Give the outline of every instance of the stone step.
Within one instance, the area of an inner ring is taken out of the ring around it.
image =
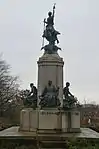
[[[41,143],[41,148],[66,148],[66,144],[65,141],[59,140],[61,141],[57,140],[56,141],[54,140],[49,140],[45,141],[41,141],[40,145]]]
[[[58,149],[66,149],[66,146],[65,148],[61,147],[62,148],[55,148]],[[42,148],[39,149],[46,149],[44,148],[40,147]],[[52,147],[52,148],[49,149],[56,149]],[[50,148],[45,148],[48,149]]]
[[[40,130],[42,129],[38,130],[38,134],[51,134],[49,135],[54,134],[60,134],[61,130],[60,129],[50,130],[46,129],[48,130],[45,129],[44,131],[44,129]]]
[[[40,136],[36,137],[40,140],[38,141],[65,141],[67,139],[62,137],[55,135],[57,136],[51,135],[52,136],[49,135],[47,136]]]
[[[58,140],[44,140],[46,141],[42,141],[42,143],[51,143],[49,142],[54,143],[59,143],[57,144],[62,143],[64,143],[64,141]]]
[[[62,145],[58,146],[54,145],[56,146],[52,145],[48,146],[44,145],[46,146],[41,146],[40,149],[44,148],[45,149],[49,148],[47,149],[51,148],[50,149],[52,148],[55,149],[59,149],[57,148],[62,149],[66,149],[66,145]]]
[[[50,138],[46,138],[40,137],[38,140],[42,142],[43,141],[53,141],[51,142],[56,141],[57,142],[62,141],[66,141],[60,138],[52,138],[54,139]]]

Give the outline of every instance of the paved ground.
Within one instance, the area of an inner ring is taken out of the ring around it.
[[[84,138],[91,138],[89,139],[93,138],[91,139],[98,138],[99,138],[99,133],[96,132],[88,128],[81,128],[81,133],[68,133],[54,134],[38,134],[38,136],[47,137],[52,137],[50,136],[55,137],[59,137],[57,136],[62,137],[64,138],[67,137],[69,138],[69,137]],[[13,139],[17,137],[18,138],[33,138],[37,137],[36,132],[19,132],[19,127],[13,127],[6,129],[2,131],[0,131],[0,138],[7,138],[5,139],[13,138]]]

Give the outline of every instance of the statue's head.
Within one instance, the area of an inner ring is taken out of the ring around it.
[[[50,79],[48,82],[49,87],[50,86],[52,85],[52,81]]]
[[[31,89],[34,85],[33,83],[30,83],[30,84]]]
[[[69,87],[70,85],[70,83],[68,82],[66,82],[66,87]]]
[[[52,16],[52,12],[48,12],[48,15],[49,17]]]

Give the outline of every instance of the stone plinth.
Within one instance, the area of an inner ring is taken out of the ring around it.
[[[59,93],[59,97],[62,104],[63,90],[63,67],[64,63],[62,58],[57,54],[46,54],[41,57],[39,59],[37,63],[38,63],[38,96],[41,95],[44,88],[48,83],[49,80],[51,80],[53,85],[55,85],[57,87],[59,86],[60,88]]]
[[[36,109],[37,110],[33,110],[32,108],[26,108],[22,110],[20,116],[20,131],[26,131],[30,132],[34,131],[39,130],[39,132],[41,131],[45,132],[50,131],[61,130],[63,132],[80,132],[80,112],[75,110],[67,111],[60,110],[56,108],[46,108],[42,110]]]
[[[39,112],[39,128],[37,129],[42,130],[61,130],[62,126],[61,116],[61,112],[57,109],[47,109],[49,108],[41,110]]]
[[[69,111],[62,111],[62,128],[63,132],[80,132],[80,112],[75,110],[71,110]]]
[[[37,110],[39,109],[34,110],[31,108],[26,108],[22,110],[20,116],[20,129],[18,130],[22,131],[26,131],[30,132],[35,131],[38,129],[39,131],[42,130],[40,131],[45,130],[52,130],[52,131],[56,130],[60,130],[62,127],[61,112],[57,109],[47,109],[49,108],[42,110]]]
[[[20,117],[20,131],[35,131],[37,129],[38,125],[38,118],[37,120],[38,116],[38,111],[36,110],[31,109],[33,108],[25,108],[27,109],[23,109],[21,112]]]

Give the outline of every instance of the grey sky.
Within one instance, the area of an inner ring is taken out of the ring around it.
[[[47,17],[47,12],[52,9],[53,3],[57,2],[56,8],[55,25],[57,29],[61,32],[60,41],[60,46],[63,51],[59,53],[64,59],[65,63],[64,68],[64,81],[71,81],[71,90],[82,102],[85,96],[89,102],[94,100],[99,103],[99,40],[99,0],[0,0],[0,51],[3,52],[3,57],[12,67],[12,71],[14,75],[19,75],[22,82],[22,87],[27,88],[31,82],[37,83],[37,62],[38,58],[43,54],[40,50],[42,43],[43,21],[44,18]]]

